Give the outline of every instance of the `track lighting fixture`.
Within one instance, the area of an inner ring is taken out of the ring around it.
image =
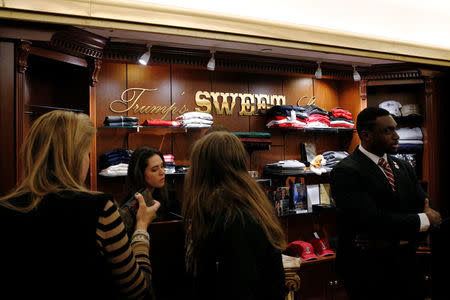
[[[315,78],[317,79],[321,79],[322,77],[322,70],[320,64],[321,66],[321,62],[319,61],[317,61],[318,66],[315,72]]]
[[[147,45],[148,51],[143,54],[139,59],[139,63],[142,65],[147,65],[149,61],[151,54],[151,52],[150,51],[152,46],[151,45]]]
[[[356,65],[353,65],[353,77],[354,81],[359,81],[361,80],[361,76],[360,75],[356,69]]]
[[[215,51],[214,50],[210,50],[211,54],[211,57],[209,61],[208,60],[207,68],[208,70],[213,71],[215,70],[215,60],[214,55]]]

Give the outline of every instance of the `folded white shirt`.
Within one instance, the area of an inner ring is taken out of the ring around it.
[[[197,119],[213,120],[213,116],[211,114],[202,112],[188,112],[176,118],[178,120],[185,120],[199,118]]]
[[[204,119],[196,118],[189,118],[191,119],[181,120],[181,124],[183,125],[192,124],[199,124],[212,125],[213,123],[213,121]]]
[[[412,140],[404,139],[406,140],[400,139],[399,142],[399,144],[423,144],[423,141],[421,140]]]
[[[396,131],[400,138],[400,140],[421,140],[423,139],[423,135],[421,130],[419,127],[415,127],[413,128],[400,128],[396,130]]]
[[[121,164],[114,165],[100,171],[99,174],[100,175],[104,176],[109,177],[126,176],[127,174],[128,168],[128,164],[123,163],[119,163]]]

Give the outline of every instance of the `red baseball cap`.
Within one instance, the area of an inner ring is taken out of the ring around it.
[[[335,254],[335,252],[331,250],[328,241],[324,238],[320,239],[316,238],[314,238],[309,241],[313,246],[316,253],[320,256],[327,256]]]
[[[289,243],[289,244],[286,250],[286,251],[292,255],[299,257],[304,260],[314,260],[319,258],[314,254],[314,250],[313,246],[309,243],[304,241],[296,241]]]

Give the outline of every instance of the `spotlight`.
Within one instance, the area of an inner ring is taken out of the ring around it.
[[[150,51],[152,46],[151,45],[147,45],[148,51],[143,54],[139,59],[139,63],[142,65],[147,65],[151,55],[151,52]]]
[[[354,81],[359,81],[361,80],[361,76],[360,75],[357,71],[356,69],[356,65],[353,65],[353,77]]]
[[[319,61],[317,61],[318,66],[315,72],[315,78],[320,79],[322,78],[322,70],[320,64],[321,66],[321,62]]]
[[[208,70],[213,71],[215,70],[215,60],[214,55],[215,51],[214,50],[210,50],[211,54],[211,57],[209,61],[208,60],[207,68]]]

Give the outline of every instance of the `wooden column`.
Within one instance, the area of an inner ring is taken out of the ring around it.
[[[16,63],[16,116],[15,114],[16,122],[16,153],[19,154],[20,152],[24,137],[23,124],[24,113],[25,91],[24,92],[25,84],[25,72],[28,66],[28,57],[30,52],[31,46],[31,42],[25,40],[21,40],[17,46],[16,55],[17,58]],[[23,170],[21,161],[18,157],[16,160],[16,183],[21,179]]]
[[[296,299],[295,295],[298,291],[300,287],[300,277],[298,276],[298,272],[300,268],[301,261],[298,257],[294,257],[283,255],[282,257],[283,261],[283,265],[285,272],[285,283],[288,290],[288,294],[286,295],[285,300],[292,300]]]
[[[431,197],[434,206],[438,208],[442,207],[441,198],[442,195],[439,192],[439,169],[444,166],[440,166],[439,157],[441,157],[440,149],[440,141],[444,136],[440,135],[442,122],[440,114],[438,99],[438,91],[437,80],[432,77],[425,77],[425,109],[426,113],[425,118],[426,136],[424,136],[424,161],[428,162],[428,166],[423,168],[424,173],[423,178],[428,178],[428,192]]]
[[[96,110],[97,112],[96,103],[97,102],[96,95],[96,85],[98,81],[98,76],[101,69],[102,60],[93,58],[88,60],[89,76],[90,76],[89,80],[90,84],[89,91],[89,111],[90,117],[96,125]],[[96,135],[94,135],[91,148],[90,165],[90,186],[91,190],[97,190],[97,158],[97,152],[96,148],[97,142]]]
[[[0,77],[0,138],[2,142],[2,156],[0,160],[0,170],[4,170],[0,174],[0,196],[4,195],[13,188],[16,182],[16,161],[15,128],[14,124],[15,120],[15,88],[14,83],[15,79],[14,42],[0,42],[0,64],[1,68]]]

